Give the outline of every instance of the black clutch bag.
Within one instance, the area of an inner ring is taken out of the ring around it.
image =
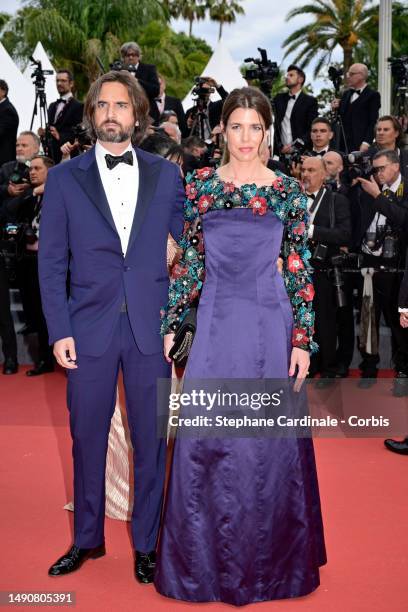
[[[190,352],[196,329],[197,310],[196,307],[191,307],[188,312],[176,333],[174,339],[174,344],[169,352],[169,356],[174,362],[177,367],[185,367],[188,356]]]

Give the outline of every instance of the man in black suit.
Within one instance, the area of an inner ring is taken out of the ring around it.
[[[160,117],[165,111],[170,110],[175,112],[177,117],[179,129],[180,129],[183,139],[189,135],[189,131],[187,127],[186,119],[182,103],[180,99],[166,94],[166,82],[163,76],[159,74],[158,76],[160,87],[159,96],[155,99]]]
[[[289,92],[277,94],[274,99],[275,125],[275,135],[274,152],[281,155],[288,154],[291,150],[291,144],[298,138],[302,139],[305,143],[310,143],[310,132],[312,121],[318,114],[318,104],[316,98],[301,92],[305,82],[305,73],[298,66],[290,65],[284,80]]]
[[[51,138],[49,144],[50,148],[49,153],[55,163],[59,163],[62,157],[61,146],[67,142],[73,143],[75,139],[74,127],[82,122],[83,112],[83,104],[74,98],[72,91],[74,85],[73,74],[68,70],[62,69],[57,71],[56,76],[56,85],[60,98],[56,101],[50,104],[48,111],[48,123],[50,127]],[[45,131],[41,127],[38,131],[40,137],[44,137]]]
[[[343,94],[340,100],[337,99],[333,100],[332,105],[333,110],[337,110],[342,121],[344,134],[341,138],[340,149],[348,152],[359,150],[367,150],[372,142],[374,137],[374,130],[379,114],[381,103],[380,93],[372,89],[367,85],[368,69],[364,64],[353,64],[346,74],[346,79],[348,88]]]
[[[159,94],[160,88],[156,67],[155,65],[143,63],[141,62],[142,54],[140,46],[134,42],[126,42],[121,47],[120,51],[123,64],[133,73],[144,90],[148,98],[150,106],[150,115],[156,124],[158,124],[160,114],[155,101]]]
[[[360,343],[363,360],[360,366],[362,373],[362,386],[368,386],[364,379],[375,379],[377,375],[377,365],[379,361],[379,341],[378,330],[381,313],[390,328],[395,375],[393,390],[395,396],[408,395],[408,333],[401,329],[398,313],[398,295],[401,283],[401,273],[390,271],[404,267],[407,247],[408,217],[408,185],[404,183],[400,172],[399,157],[395,150],[376,152],[372,162],[377,181],[358,178],[365,193],[360,200],[361,218],[361,250],[364,256],[363,267],[375,270],[372,278],[374,314],[377,341],[369,352],[360,335]],[[392,250],[390,251],[385,240],[388,235],[392,240]],[[359,327],[364,329],[364,325]]]
[[[408,183],[408,150],[403,148],[403,142],[404,132],[402,126],[396,117],[389,115],[384,115],[379,118],[375,127],[375,141],[370,147],[367,152],[372,158],[379,150],[394,150],[398,153],[400,161],[400,171],[405,183]]]
[[[315,292],[314,300],[315,320],[315,337],[319,347],[319,353],[312,356],[310,371],[311,377],[320,371],[322,379],[317,385],[322,387],[327,384],[327,379],[336,377],[336,314],[338,306],[336,300],[336,294],[332,278],[328,272],[332,267],[331,258],[339,253],[339,248],[349,245],[351,234],[351,222],[349,200],[344,196],[333,192],[324,186],[326,175],[326,170],[323,160],[319,157],[306,157],[302,163],[301,178],[303,186],[308,197],[308,208],[310,216],[309,235],[309,248],[312,254],[311,264],[314,270],[313,275],[313,281]]]
[[[312,147],[311,151],[313,156],[323,157],[327,152],[335,150],[332,141],[334,135],[330,121],[324,117],[316,117],[312,122],[310,134],[310,139],[312,143]]]
[[[204,133],[201,133],[201,130],[195,130],[195,134],[206,140],[211,139],[211,131],[220,123],[223,105],[228,93],[222,85],[217,82],[213,77],[201,77],[204,80],[201,86],[203,90],[208,90],[208,94],[198,98],[197,104],[186,111],[186,117],[188,130],[189,134],[194,124],[194,121],[197,111],[202,109],[207,115],[209,125],[204,125]],[[220,99],[215,101],[210,100],[211,94],[214,89],[216,90],[220,97]]]
[[[15,159],[15,145],[19,121],[19,118],[16,110],[9,100],[8,97],[8,85],[4,80],[0,80],[0,166],[7,162]]]

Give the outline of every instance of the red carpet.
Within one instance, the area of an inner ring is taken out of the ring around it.
[[[67,547],[70,541],[71,514],[61,508],[72,496],[71,451],[65,404],[65,378],[61,372],[28,380],[21,370],[17,376],[0,376],[0,441],[2,456],[0,467],[0,522],[1,528],[0,591],[36,591],[57,592],[76,591],[76,610],[110,612],[201,609],[226,610],[228,606],[219,604],[203,604],[195,605],[168,600],[158,595],[152,586],[139,586],[133,578],[129,532],[125,523],[106,519],[107,555],[101,559],[87,562],[79,572],[59,579],[47,577],[47,568]],[[311,612],[404,612],[407,608],[408,582],[408,458],[385,451],[382,439],[316,439],[315,444],[317,457],[329,563],[321,570],[321,586],[314,594],[301,599],[255,604],[245,609]],[[20,605],[12,609],[23,610]]]

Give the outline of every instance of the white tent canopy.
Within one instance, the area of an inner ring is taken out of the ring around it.
[[[15,107],[19,116],[19,132],[30,129],[30,125],[34,102],[35,95],[34,88],[23,75],[5,49],[0,41],[0,78],[7,82],[9,89],[9,98],[11,102]]]
[[[56,87],[56,77],[55,70],[41,42],[38,42],[31,56],[36,60],[41,61],[43,70],[52,70],[54,74],[46,76],[45,87],[46,101],[47,99],[47,106],[59,97],[58,91]],[[33,88],[31,75],[36,67],[29,62],[23,73],[24,77],[26,77]],[[39,118],[37,114],[34,125],[35,131],[39,126]]]
[[[208,63],[203,71],[201,76],[207,76],[213,78],[229,92],[235,88],[243,87],[248,85],[240,72],[238,65],[233,60],[229,51],[221,39],[218,43]],[[183,107],[185,111],[193,105],[193,99],[190,91],[183,101]],[[212,101],[219,99],[219,94],[216,92],[210,96]]]

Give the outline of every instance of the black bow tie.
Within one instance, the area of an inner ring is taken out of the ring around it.
[[[327,150],[325,149],[323,150],[319,152],[318,152],[314,150],[312,152],[312,156],[322,156],[327,153]]]
[[[289,99],[297,100],[296,99],[296,95],[290,95],[289,93]]]
[[[313,192],[312,194],[307,194],[307,197],[313,200],[315,200],[316,196]]]
[[[110,170],[120,163],[124,163],[129,165],[133,165],[133,156],[131,151],[126,151],[123,155],[117,156],[115,156],[108,154],[105,155],[106,164],[108,169]]]
[[[61,103],[66,104],[67,102],[68,101],[62,98],[60,98],[57,100],[57,104]]]
[[[361,90],[357,89],[351,89],[351,91],[354,95],[354,93],[358,95],[362,94],[361,93]]]

